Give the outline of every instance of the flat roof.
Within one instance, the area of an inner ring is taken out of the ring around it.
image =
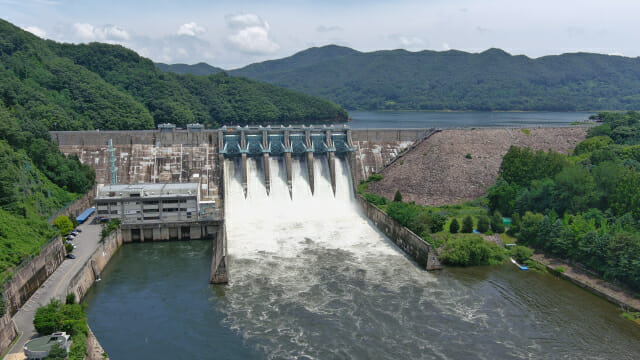
[[[30,341],[25,344],[25,348],[31,351],[36,352],[49,351],[53,344],[60,344],[56,339],[63,337],[62,335],[47,335],[49,336],[44,336],[36,338]]]
[[[138,193],[142,197],[172,196],[181,195],[190,195],[197,196],[199,189],[199,183],[143,183],[139,184],[110,184],[99,186],[98,189],[96,198],[101,198],[128,197],[132,193]]]

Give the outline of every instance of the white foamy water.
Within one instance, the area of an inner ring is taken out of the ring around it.
[[[247,163],[247,195],[245,199],[240,178],[241,171],[239,159],[225,160],[226,201],[225,205],[226,223],[228,235],[228,251],[231,258],[260,258],[267,254],[283,257],[296,257],[301,250],[307,247],[309,241],[327,248],[338,248],[351,251],[355,254],[370,254],[379,253],[400,255],[386,239],[376,229],[372,228],[366,217],[358,210],[354,201],[348,166],[344,160],[336,158],[336,195],[332,189],[328,161],[325,156],[319,156],[314,159],[315,192],[311,194],[306,159],[292,159],[292,194],[290,195],[287,185],[284,158],[270,158],[271,185],[269,196],[266,190],[261,158],[248,158]]]

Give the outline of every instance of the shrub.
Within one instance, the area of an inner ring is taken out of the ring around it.
[[[465,156],[465,158],[470,159],[472,159],[472,155],[469,153],[468,152]]]
[[[482,233],[487,233],[489,229],[490,225],[490,221],[488,217],[486,215],[482,215],[478,218],[477,229],[478,231]]]
[[[402,202],[402,195],[399,190],[397,190],[394,196],[394,197],[393,201],[396,202]]]
[[[103,240],[119,227],[120,223],[120,219],[111,219],[107,224],[103,226],[101,233],[101,241]]]
[[[57,228],[58,228],[61,233],[66,235],[67,234],[72,230],[73,230],[74,226],[72,222],[66,215],[63,215],[58,217],[54,220],[53,225]]]
[[[533,254],[534,250],[525,246],[515,245],[517,246],[512,246],[509,250],[509,252],[510,256],[520,263],[523,263],[529,259]]]
[[[367,181],[371,182],[372,181],[379,181],[383,179],[383,176],[380,174],[373,174],[368,177]]]
[[[567,270],[563,267],[560,266],[554,269],[559,273],[563,273]]]
[[[440,256],[440,260],[450,265],[459,266],[468,266],[491,265],[500,264],[504,262],[507,258],[505,249],[497,246],[496,244],[485,241],[479,236],[466,236],[449,240],[446,244]]]
[[[58,344],[54,343],[50,350],[48,355],[43,359],[47,360],[65,360],[67,357],[67,351]]]
[[[528,129],[521,129],[521,132],[527,135],[531,134],[530,133],[530,130]]]
[[[500,212],[496,211],[491,218],[491,227],[492,231],[499,234],[504,233],[505,229],[505,227],[503,221],[502,216]]]
[[[449,232],[452,234],[456,234],[459,230],[460,226],[458,221],[455,217],[451,222],[449,226]]]
[[[73,250],[73,245],[69,243],[65,243],[65,249],[67,254],[70,254]]]
[[[75,304],[76,300],[75,298],[75,294],[73,293],[69,293],[68,295],[67,293],[65,300],[65,304]]]
[[[473,219],[470,215],[466,215],[468,216],[465,216],[462,223],[462,227],[461,232],[464,233],[472,233],[473,231]]]

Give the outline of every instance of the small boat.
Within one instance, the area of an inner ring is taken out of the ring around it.
[[[521,269],[522,270],[528,270],[530,269],[526,266],[521,265],[516,262],[513,258],[510,258],[511,262]]]

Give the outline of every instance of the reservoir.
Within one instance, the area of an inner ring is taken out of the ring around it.
[[[405,256],[360,213],[353,198],[348,167],[344,159],[336,158],[336,192],[332,192],[326,160],[319,156],[314,159],[315,193],[310,190],[305,157],[293,160],[292,195],[288,190],[282,158],[270,158],[271,192],[266,194],[260,161],[248,159],[247,194],[245,199],[237,159],[225,159],[225,203],[230,271],[228,285],[208,285],[211,250],[210,241],[126,244],[117,252],[87,297],[89,324],[112,359],[512,359],[635,359],[640,352],[640,327],[620,317],[618,308],[602,299],[552,275],[521,271],[512,265],[465,268],[448,268],[433,274],[422,270]]]
[[[430,112],[408,111],[355,111],[349,111],[349,115],[354,120],[348,123],[352,129],[373,128],[428,128],[499,127],[514,127],[569,126],[573,122],[587,120],[594,112]]]

